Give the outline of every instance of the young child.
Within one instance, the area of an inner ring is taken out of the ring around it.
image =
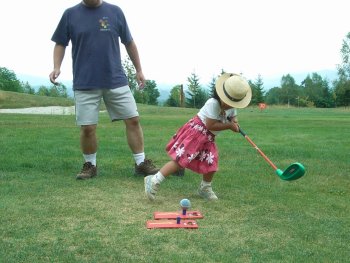
[[[200,196],[207,200],[217,200],[218,198],[212,189],[211,183],[214,175],[218,168],[218,153],[215,141],[215,137],[221,130],[231,130],[234,132],[239,132],[239,126],[237,120],[237,113],[236,108],[244,108],[250,103],[252,92],[250,86],[240,75],[228,73],[224,73],[217,79],[214,93],[212,98],[208,99],[204,106],[199,110],[198,114],[181,127],[168,143],[166,150],[172,160],[165,164],[158,173],[144,177],[145,192],[148,198],[153,201],[161,183],[166,177],[184,168],[189,169],[197,173],[202,174],[202,180],[198,192]]]

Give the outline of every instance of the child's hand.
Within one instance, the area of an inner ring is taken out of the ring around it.
[[[239,131],[239,126],[237,122],[232,122],[232,129],[231,130],[238,133]]]
[[[235,132],[239,132],[239,127],[238,122],[236,116],[233,116],[229,117],[228,115],[227,119],[232,125],[231,130]]]

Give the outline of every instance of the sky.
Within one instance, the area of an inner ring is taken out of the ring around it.
[[[246,78],[254,80],[260,75],[264,79],[290,74],[336,69],[336,65],[341,63],[340,49],[343,41],[350,30],[349,23],[350,0],[334,0],[330,1],[320,0],[214,0],[108,0],[107,2],[118,5],[122,8],[139,51],[143,71],[146,78],[161,83],[174,85],[187,83],[187,79],[193,72],[199,77],[200,83],[206,85],[223,70],[229,72],[242,73]],[[53,67],[53,44],[51,37],[65,9],[79,3],[79,0],[39,0],[35,1],[17,0],[1,0],[0,17],[1,40],[0,45],[0,67],[6,67],[15,73],[47,78]],[[71,44],[66,50],[59,81],[72,80]],[[125,49],[122,45],[122,57],[126,57]]]

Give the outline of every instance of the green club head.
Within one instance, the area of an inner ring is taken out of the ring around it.
[[[293,163],[284,171],[283,171],[279,169],[276,170],[276,174],[283,180],[290,181],[298,179],[304,175],[305,174],[305,170],[304,166],[300,163]]]

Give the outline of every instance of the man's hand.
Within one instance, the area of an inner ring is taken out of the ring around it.
[[[58,85],[58,82],[56,80],[60,74],[60,70],[53,70],[50,74],[49,76],[51,83],[55,84],[53,85]]]
[[[143,90],[145,86],[146,82],[145,78],[142,71],[140,71],[136,73],[136,77],[138,85],[139,90]]]

